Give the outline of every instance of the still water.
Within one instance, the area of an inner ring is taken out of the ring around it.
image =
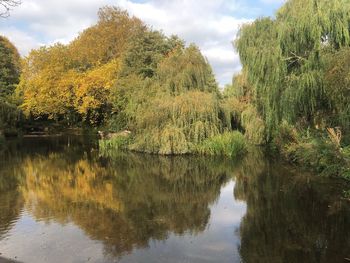
[[[350,262],[350,202],[342,198],[344,183],[333,180],[320,179],[274,160],[265,159],[262,153],[257,151],[237,161],[199,157],[164,157],[126,153],[109,157],[100,155],[97,142],[83,137],[58,137],[54,138],[33,138],[9,142],[0,152],[0,262],[58,262],[142,262],[187,263],[206,262],[264,262],[268,263],[281,262]]]

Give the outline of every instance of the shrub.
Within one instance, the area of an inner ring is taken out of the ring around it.
[[[299,135],[295,130],[283,131],[281,130],[279,138],[277,142],[279,143],[278,147],[283,155],[290,161],[307,166],[315,170],[320,174],[326,176],[338,176],[346,179],[350,179],[350,152],[349,147],[343,148],[340,147],[339,142],[335,142],[330,138],[321,136],[308,134],[303,136]]]
[[[238,131],[232,132],[226,132],[222,134],[207,139],[201,144],[197,147],[197,151],[201,154],[210,155],[219,155],[234,158],[242,154],[246,151],[246,144],[244,136]]]

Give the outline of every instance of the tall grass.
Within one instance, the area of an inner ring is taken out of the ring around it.
[[[99,149],[102,156],[107,155],[107,156],[111,155],[111,153],[115,152],[128,150],[131,142],[131,138],[127,136],[123,136],[122,135],[109,139],[99,140]]]
[[[226,132],[222,134],[218,135],[205,140],[204,142],[197,146],[197,152],[204,155],[211,155],[226,156],[231,158],[235,158],[242,154],[246,152],[247,148],[246,142],[243,134],[237,131],[232,132]]]

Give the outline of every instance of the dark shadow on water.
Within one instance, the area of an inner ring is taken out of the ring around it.
[[[18,261],[4,258],[0,256],[0,263],[21,263]]]

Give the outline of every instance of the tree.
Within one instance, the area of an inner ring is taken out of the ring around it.
[[[121,105],[118,116],[126,117],[127,128],[131,129],[135,134],[135,143],[131,146],[133,150],[164,154],[185,154],[193,151],[194,145],[202,142],[206,139],[219,133],[223,129],[219,117],[219,91],[211,67],[195,45],[191,45],[187,48],[180,42],[168,39],[171,49],[165,54],[158,50],[153,53],[152,59],[147,61],[160,61],[155,68],[149,67],[153,72],[149,75],[143,75],[146,71],[150,74],[151,70],[145,71],[139,69],[147,68],[147,63],[140,67],[136,67],[137,71],[128,77],[126,83],[128,88],[119,87],[116,99],[116,104]],[[171,43],[180,43],[175,46]]]
[[[325,91],[329,99],[331,111],[327,112],[328,116],[327,123],[330,123],[333,128],[339,125],[343,127],[343,131],[350,131],[350,48],[346,47],[339,50],[339,51],[328,54],[325,59],[326,68],[325,73]]]
[[[0,99],[5,99],[14,92],[15,88],[19,81],[20,71],[20,56],[16,48],[6,37],[0,36]]]
[[[23,102],[22,107],[27,115],[37,118],[64,119],[71,123],[71,119],[82,119],[91,124],[100,125],[109,114],[110,110],[110,94],[119,75],[121,59],[126,50],[133,35],[144,28],[143,22],[134,17],[130,17],[127,12],[115,7],[105,7],[99,10],[99,20],[97,24],[85,30],[73,41],[67,45],[58,44],[32,51],[24,62],[24,70],[18,91],[23,94]],[[77,114],[81,118],[76,118]]]
[[[75,107],[85,120],[89,121],[92,124],[100,124],[110,111],[111,103],[110,95],[111,89],[115,86],[120,68],[120,60],[112,60],[112,61],[104,65],[88,71],[78,76],[77,83],[75,87]]]
[[[10,14],[11,9],[21,4],[21,0],[0,0],[0,17],[7,18]]]
[[[84,71],[90,69],[99,65],[107,63],[112,60],[121,57],[129,46],[129,42],[137,33],[145,28],[143,22],[137,18],[131,16],[125,11],[119,8],[106,6],[100,9],[98,13],[99,19],[97,24],[83,31],[69,46],[71,56],[75,63],[74,67],[80,71]]]
[[[324,59],[326,54],[350,45],[350,2],[345,0],[290,0],[278,11],[275,19],[267,18],[258,19],[254,23],[242,26],[235,44],[240,56],[244,69],[248,74],[248,81],[253,84],[256,107],[258,111],[263,117],[267,125],[269,139],[283,120],[302,125],[316,127],[325,119],[315,117],[324,116],[325,111],[332,111],[332,106],[325,90],[324,75]]]
[[[20,115],[19,111],[17,109],[16,105],[14,105],[12,96],[17,85],[19,81],[21,69],[20,62],[20,56],[16,48],[7,38],[0,36],[0,136],[2,129],[12,128],[16,125]]]
[[[37,50],[33,50],[25,60],[24,59],[23,74],[18,89],[23,95],[23,103],[21,107],[23,109],[27,116],[42,117],[46,117],[49,119],[58,119],[65,115],[68,116],[74,105],[74,89],[77,73],[71,69],[72,62],[68,54],[68,48],[61,44],[57,44],[51,47],[43,47]]]

